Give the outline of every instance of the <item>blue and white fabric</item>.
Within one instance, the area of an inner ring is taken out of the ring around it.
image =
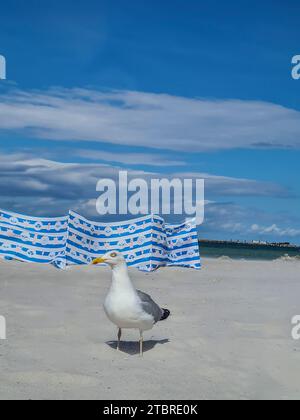
[[[178,225],[166,224],[161,217],[151,215],[127,221],[112,223],[93,222],[72,211],[66,217],[54,218],[41,218],[25,216],[10,212],[0,210],[0,256],[9,259],[15,259],[26,262],[47,263],[63,269],[70,265],[90,264],[94,258],[102,255],[110,250],[117,250],[122,252],[129,266],[136,267],[143,271],[150,272],[162,266],[180,266],[201,269],[197,231],[194,219]]]
[[[110,250],[117,250],[123,253],[129,266],[136,267],[143,271],[152,271],[162,266],[176,266],[191,267],[196,269],[200,269],[200,262],[198,238],[196,226],[193,220],[187,222],[179,225],[175,225],[165,224],[163,219],[158,216],[148,216],[123,222],[113,223],[99,223],[88,220],[73,212],[69,213],[69,231],[66,249],[67,265],[78,264],[89,264],[95,257],[100,256]]]
[[[65,268],[65,251],[68,229],[68,217],[48,218],[44,218],[30,217],[6,211],[0,210],[0,257],[7,259],[15,259],[26,262],[43,263],[53,264],[59,268]]]

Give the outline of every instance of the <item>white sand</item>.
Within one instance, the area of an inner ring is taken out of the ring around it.
[[[137,287],[150,293],[163,306],[172,310],[172,316],[166,321],[159,323],[152,331],[145,333],[146,351],[143,358],[138,357],[138,332],[126,330],[121,353],[117,353],[110,341],[116,339],[116,329],[106,318],[101,306],[110,281],[109,268],[93,267],[72,268],[66,272],[47,266],[0,262],[0,315],[6,316],[8,333],[7,341],[0,341],[0,399],[215,399],[219,398],[256,399],[268,398],[293,399],[300,398],[300,343],[291,339],[291,317],[300,313],[300,261],[253,262],[218,260],[203,260],[204,268],[200,272],[182,269],[161,269],[156,274],[145,275],[133,269],[132,274]]]

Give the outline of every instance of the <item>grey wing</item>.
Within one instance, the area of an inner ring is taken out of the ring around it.
[[[145,312],[153,316],[155,323],[161,320],[161,319],[163,315],[163,311],[153,300],[149,295],[139,290],[137,290],[138,295],[141,301],[142,307]]]

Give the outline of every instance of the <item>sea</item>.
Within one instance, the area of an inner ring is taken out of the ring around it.
[[[214,258],[227,257],[234,259],[263,260],[272,260],[289,258],[300,259],[300,247],[276,246],[258,244],[260,245],[243,243],[228,242],[224,243],[220,242],[215,243],[208,241],[202,240],[199,242],[200,246],[200,253],[202,257]]]

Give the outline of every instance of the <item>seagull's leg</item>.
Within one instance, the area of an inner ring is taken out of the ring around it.
[[[118,330],[118,338],[117,349],[119,352],[120,348],[120,342],[122,331],[120,327]]]
[[[143,332],[144,331],[140,330],[140,356],[143,356]]]

